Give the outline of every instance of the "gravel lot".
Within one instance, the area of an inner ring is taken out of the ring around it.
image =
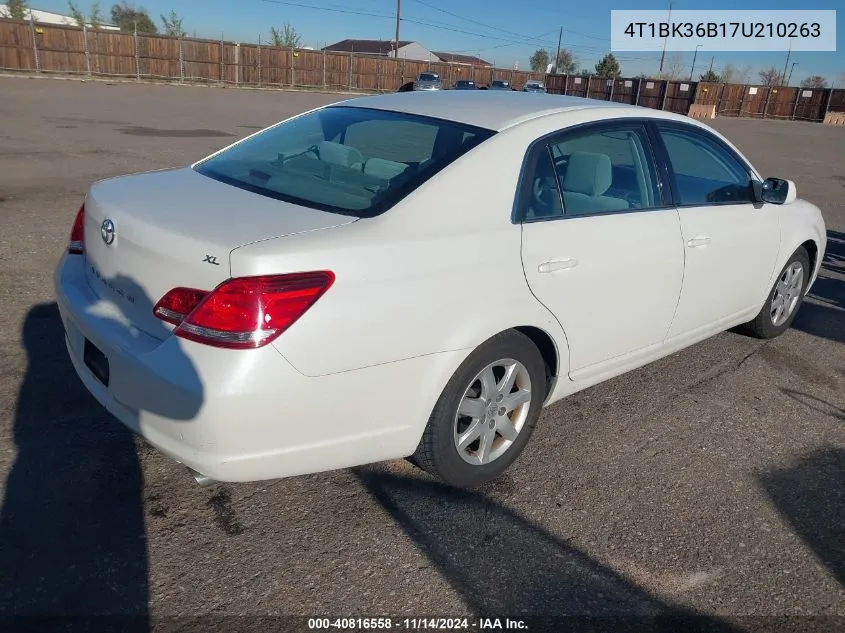
[[[341,98],[324,94],[0,78],[0,363],[0,475],[3,481],[0,520],[0,614],[265,615],[586,615],[617,616],[700,613],[737,630],[759,630],[778,622],[768,616],[823,616],[819,630],[845,629],[845,129],[805,123],[719,119],[715,123],[767,174],[793,178],[801,195],[822,207],[831,233],[823,275],[792,330],[768,344],[728,332],[647,367],[588,390],[547,409],[522,459],[498,482],[473,494],[445,489],[402,462],[256,484],[198,488],[183,468],[134,440],[87,395],[67,361],[50,278],[87,185],[96,179],[130,172],[182,165],[287,115]],[[810,627],[810,619],[794,621],[798,629]]]

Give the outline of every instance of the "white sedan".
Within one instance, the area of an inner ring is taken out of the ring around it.
[[[188,167],[126,176],[95,183],[89,190],[54,278],[71,360],[86,387],[113,415],[164,453],[189,467],[199,482],[263,480],[404,458],[455,486],[475,486],[500,474],[522,453],[544,406],[739,325],[760,338],[775,337],[789,328],[820,267],[827,243],[820,209],[800,198],[790,180],[764,179],[729,141],[700,122],[675,114],[576,97],[489,91],[436,91],[356,98],[301,114],[248,137]]]

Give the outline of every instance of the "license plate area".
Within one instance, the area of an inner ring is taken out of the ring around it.
[[[100,350],[87,339],[85,339],[84,346],[83,360],[85,365],[91,372],[104,386],[108,386],[110,374],[108,358]]]

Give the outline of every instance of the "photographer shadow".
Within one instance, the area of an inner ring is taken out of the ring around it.
[[[120,631],[142,632],[150,629],[148,563],[143,497],[143,476],[136,446],[142,441],[97,403],[78,378],[66,348],[64,328],[56,302],[33,306],[23,321],[21,340],[29,361],[18,394],[14,418],[13,438],[17,453],[7,479],[0,518],[0,616],[5,618],[22,616],[99,618],[96,626],[105,625],[114,617]],[[178,411],[157,411],[161,414],[176,413],[187,424],[203,403],[201,385],[188,357],[174,361],[174,371],[180,372],[185,383],[199,388],[196,402],[180,403]],[[127,341],[139,334],[127,325],[128,320],[93,316],[87,313],[96,323],[97,331],[121,332]],[[125,278],[112,280],[130,291],[141,304],[150,302],[138,285]],[[156,403],[153,408],[171,406]]]

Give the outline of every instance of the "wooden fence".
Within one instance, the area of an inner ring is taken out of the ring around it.
[[[529,79],[543,79],[543,74],[454,63],[396,59],[381,56],[302,49],[282,49],[275,46],[96,30],[0,19],[0,70],[154,79],[218,83],[263,87],[315,87],[382,92],[395,91],[424,71],[438,72],[447,87],[462,79],[471,79],[482,85],[501,78],[521,87]]]
[[[283,49],[267,45],[96,30],[0,19],[0,70],[164,80],[195,83],[201,82],[263,87],[306,87],[383,92],[395,91],[424,71],[438,72],[447,88],[459,79],[472,79],[482,86],[496,80],[508,80],[518,90],[530,79],[545,80],[549,92],[632,104],[687,114],[692,104],[715,105],[716,115],[822,121],[827,112],[845,112],[845,89],[808,89],[633,78],[611,78],[553,75],[452,63],[396,59],[380,56],[299,49]]]

